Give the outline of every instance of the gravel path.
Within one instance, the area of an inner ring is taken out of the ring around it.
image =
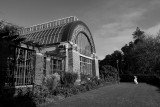
[[[119,84],[107,86],[94,90],[84,93],[79,94],[65,99],[56,103],[57,104],[49,104],[42,107],[160,107],[160,92],[158,88],[154,86],[143,83],[141,83],[137,85],[130,83],[121,83]]]

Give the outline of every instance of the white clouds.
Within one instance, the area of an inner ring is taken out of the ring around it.
[[[158,24],[154,26],[144,30],[147,32],[145,33],[150,34],[156,36],[157,32],[158,33],[160,29],[160,21]]]
[[[135,29],[134,28],[132,29],[128,29],[121,31],[120,30],[117,34],[116,32],[116,36],[112,37],[110,37],[108,38],[106,33],[106,38],[103,37],[103,38],[98,37],[98,34],[96,38],[94,38],[95,40],[97,53],[100,59],[102,59],[106,56],[105,55],[113,53],[113,51],[118,50],[120,50],[122,46],[123,46],[127,43],[131,41],[132,41],[132,35],[131,35]],[[111,31],[110,32],[111,34]]]
[[[118,19],[113,23],[106,24],[101,26],[94,34],[99,36],[100,37],[109,37],[120,36],[120,33],[132,28],[136,26],[136,21],[140,19],[145,11],[144,9],[138,9],[138,11],[136,11],[126,14],[122,15],[116,18]]]
[[[160,5],[160,1],[158,0],[152,0],[151,4],[152,6],[159,5]]]
[[[137,21],[137,19],[142,18],[143,15],[146,11],[146,9],[138,8],[133,10],[132,10],[125,14],[121,16],[122,21],[126,21],[130,22]]]
[[[145,11],[144,9],[139,9],[139,11],[134,11],[130,13],[122,15],[118,17],[117,18],[116,22],[112,23],[106,24],[102,26],[96,31],[93,33],[95,38],[96,47],[98,56],[100,56],[100,59],[102,59],[104,58],[106,54],[110,54],[115,50],[120,50],[122,46],[123,46],[127,43],[131,41],[132,41],[132,34],[135,30],[137,26],[136,21],[140,19]]]
[[[137,26],[135,25],[136,24],[130,21],[130,23],[121,23],[123,22],[118,23],[114,23],[105,25],[100,28],[102,29],[97,30],[94,34],[96,46],[97,53],[99,57],[99,59],[103,59],[105,56],[105,55],[113,53],[113,51],[118,50],[120,50],[122,46],[123,46],[131,41],[132,41],[132,34],[135,30]],[[160,23],[158,23],[158,24],[154,26],[147,29],[141,29],[147,33],[145,34],[149,34],[155,36],[156,36],[160,29]]]

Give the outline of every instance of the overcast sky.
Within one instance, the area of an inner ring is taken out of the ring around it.
[[[104,59],[105,55],[110,54],[114,52],[114,50],[120,50],[123,45],[132,41],[132,34],[135,30],[137,26],[142,30],[146,32],[151,34],[155,34],[159,31],[160,27],[160,0],[0,0],[0,19],[2,19],[10,22],[24,27],[28,27],[37,24],[55,20],[61,18],[71,16],[77,16],[81,20],[87,24],[90,29],[93,36],[96,47],[97,54],[100,59]]]

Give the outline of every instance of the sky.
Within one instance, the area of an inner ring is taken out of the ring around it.
[[[156,35],[160,29],[160,0],[0,0],[0,20],[5,20],[12,23],[20,26],[27,27],[38,24],[51,21],[62,18],[70,16],[76,16],[82,21],[87,24],[92,34],[95,43],[97,55],[99,59],[103,59],[107,55],[112,53],[116,50],[121,50],[121,47],[133,40],[132,37],[133,32],[137,29],[135,28],[138,27],[143,31],[147,33],[147,34]]]

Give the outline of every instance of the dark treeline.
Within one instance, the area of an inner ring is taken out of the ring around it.
[[[133,32],[133,41],[132,41],[125,45],[121,48],[121,51],[117,50],[115,51],[111,54],[106,56],[103,60],[99,61],[100,71],[100,75],[104,75],[101,72],[101,67],[109,65],[115,68],[119,71],[119,75],[125,75],[129,77],[130,76],[136,75],[140,77],[141,76],[145,76],[145,78],[148,76],[153,76],[157,78],[159,78],[160,76],[160,33],[159,33],[156,35],[148,35],[146,34],[137,27],[136,31]],[[122,77],[121,79],[123,79]]]

